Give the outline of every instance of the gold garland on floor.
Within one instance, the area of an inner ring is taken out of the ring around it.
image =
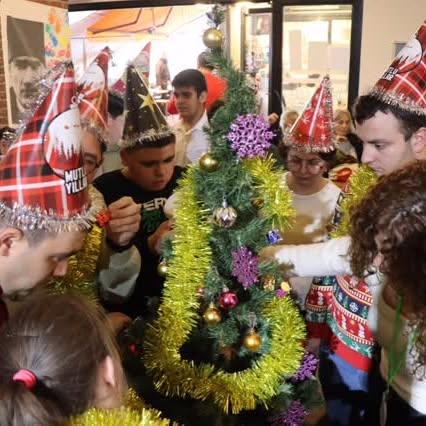
[[[170,263],[165,285],[163,302],[159,311],[159,317],[149,329],[146,336],[144,360],[146,367],[153,377],[156,387],[166,395],[182,397],[187,396],[202,400],[211,399],[226,413],[237,413],[243,410],[255,408],[259,402],[265,405],[277,392],[283,377],[290,377],[298,368],[303,354],[302,341],[305,336],[304,323],[292,301],[287,298],[276,298],[266,305],[263,313],[268,319],[271,330],[270,352],[255,362],[251,368],[240,372],[230,373],[219,370],[211,364],[196,365],[181,358],[180,349],[188,339],[192,330],[199,320],[199,309],[200,301],[196,291],[202,286],[211,265],[212,257],[209,239],[213,228],[209,220],[210,212],[201,208],[196,196],[195,179],[195,169],[191,167],[182,181],[178,194],[175,234],[173,245],[174,255]],[[284,192],[288,190],[277,185],[275,195],[269,194],[265,197],[265,201],[288,199]],[[270,171],[266,170],[265,179],[275,179]],[[285,206],[278,216],[284,221],[286,213]],[[253,166],[253,170],[260,170],[261,165]],[[257,176],[258,185],[262,185],[260,176]],[[272,208],[267,211],[279,211]]]
[[[265,159],[259,158],[248,159],[244,161],[244,165],[254,179],[254,186],[258,194],[261,194],[264,204],[260,211],[261,216],[266,217],[272,220],[272,227],[282,231],[290,229],[294,217],[296,213],[293,206],[293,202],[291,194],[287,187],[283,189],[282,176],[282,171],[274,171],[274,166],[275,160],[270,156]]]
[[[356,173],[349,179],[349,189],[344,198],[340,206],[342,213],[342,219],[336,230],[331,233],[332,239],[349,235],[351,210],[355,207],[362,201],[366,194],[377,182],[378,176],[375,171],[366,165],[360,167]]]
[[[116,409],[104,409],[92,408],[82,415],[71,419],[71,426],[158,426],[168,426],[172,423],[168,420],[161,418],[161,413],[156,410],[148,409],[138,397],[134,391],[130,390],[127,395],[125,403],[123,407]]]
[[[81,250],[69,259],[67,272],[65,276],[60,278],[54,278],[48,283],[48,287],[52,292],[60,294],[71,292],[77,293],[86,297],[92,301],[97,301],[98,297],[96,283],[99,257],[101,253],[104,239],[105,230],[96,224],[94,224],[90,232],[85,238],[84,244]],[[98,211],[105,207],[105,203],[102,194],[91,185],[89,187],[89,196],[91,201],[91,205],[96,205]]]

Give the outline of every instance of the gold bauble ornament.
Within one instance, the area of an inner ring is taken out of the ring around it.
[[[158,264],[157,271],[158,275],[162,276],[160,277],[165,277],[168,271],[168,267],[167,263],[163,260]]]
[[[257,209],[261,209],[264,206],[265,202],[262,198],[254,198],[256,199],[252,199],[251,202],[252,206]]]
[[[216,325],[221,322],[222,317],[220,311],[215,307],[213,303],[211,303],[205,312],[204,311],[203,318],[204,320],[207,325],[212,326]]]
[[[212,172],[216,171],[219,167],[219,163],[210,153],[206,153],[200,158],[199,163],[200,167],[203,171]]]
[[[289,282],[285,281],[284,281],[282,282],[281,282],[280,286],[282,290],[283,290],[287,293],[289,293],[291,290],[291,286]]]
[[[203,42],[208,48],[212,49],[216,49],[221,48],[223,40],[223,33],[219,30],[215,28],[211,28],[207,30],[206,30],[203,35]]]
[[[237,212],[232,206],[228,206],[228,204],[224,200],[222,207],[216,208],[213,213],[213,218],[215,223],[220,226],[224,228],[229,228],[233,226],[236,221],[237,217]]]
[[[268,291],[274,291],[276,281],[274,276],[270,275],[267,275],[263,277],[261,281],[262,281],[263,288]]]
[[[259,350],[261,348],[262,344],[262,338],[255,330],[251,329],[244,338],[243,344],[245,348],[251,351],[255,352]]]

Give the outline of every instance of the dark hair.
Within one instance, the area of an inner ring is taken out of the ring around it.
[[[217,100],[211,105],[209,110],[207,113],[207,115],[209,122],[211,121],[213,117],[219,109],[225,105],[225,103],[223,100],[219,99],[220,100]]]
[[[199,70],[193,69],[186,69],[177,74],[174,78],[171,85],[175,88],[190,87],[194,88],[198,96],[200,96],[202,92],[207,92],[207,85],[206,80],[203,74]]]
[[[352,239],[350,252],[352,270],[360,278],[373,262],[379,251],[375,238],[381,236],[380,252],[383,258],[380,270],[386,274],[388,282],[406,299],[419,325],[419,333],[417,347],[420,357],[420,365],[426,365],[426,200],[426,161],[416,161],[410,165],[381,178],[378,183],[365,196],[359,204],[351,211],[350,232]]]
[[[200,53],[197,59],[197,64],[199,68],[206,68],[210,70],[212,70],[214,69],[214,65],[210,62],[210,58],[211,56],[209,52],[203,51],[205,52]]]
[[[175,143],[176,139],[175,134],[170,134],[170,135],[154,140],[149,140],[142,143],[137,143],[133,146],[127,147],[122,148],[123,151],[128,152],[133,152],[146,148],[162,148],[168,145]]]
[[[336,150],[332,150],[334,151],[326,152],[319,152],[315,153],[318,154],[321,159],[327,163],[327,166],[330,170],[330,168],[334,167],[336,160]],[[285,166],[288,170],[287,163],[287,157],[289,152],[292,147],[288,145],[287,146],[284,142],[280,142],[278,146],[279,150],[279,152],[283,160]]]
[[[426,126],[426,117],[415,113],[406,111],[396,106],[385,103],[370,95],[367,95],[359,97],[353,108],[353,116],[356,123],[362,124],[367,120],[373,117],[379,111],[385,114],[392,113],[399,122],[401,131],[406,141],[408,141],[415,132],[421,128]]]
[[[114,118],[116,118],[122,114],[123,114],[124,110],[124,101],[120,96],[115,94],[116,93],[108,92],[108,111],[110,115]]]
[[[30,299],[23,303],[21,308],[5,326],[0,335],[0,423],[12,426],[31,425],[63,425],[69,417],[81,414],[93,404],[95,397],[95,390],[99,365],[110,355],[120,369],[119,357],[110,331],[107,327],[105,314],[91,303],[76,295],[41,295]],[[37,379],[35,387],[30,391],[24,383],[11,380],[20,369],[27,369],[34,373]],[[124,377],[119,377],[120,384],[124,386]]]
[[[6,126],[0,129],[0,139],[4,138],[3,137],[12,139],[16,133],[16,130],[10,127]]]

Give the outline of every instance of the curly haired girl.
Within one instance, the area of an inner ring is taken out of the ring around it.
[[[387,416],[386,425],[423,425],[426,421],[426,244],[426,161],[419,161],[381,179],[351,214],[351,262],[354,273],[361,277],[373,264],[386,277],[382,292],[374,308],[377,312],[375,324],[370,324],[371,329],[376,330],[376,336],[382,347],[381,374],[387,384]],[[386,413],[385,405],[382,412]]]

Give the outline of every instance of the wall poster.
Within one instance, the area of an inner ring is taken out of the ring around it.
[[[59,62],[70,59],[70,32],[68,24],[68,14],[67,10],[22,0],[1,0],[0,13],[6,86],[8,115],[9,126],[16,126],[29,109],[38,95],[39,82],[45,73]]]

